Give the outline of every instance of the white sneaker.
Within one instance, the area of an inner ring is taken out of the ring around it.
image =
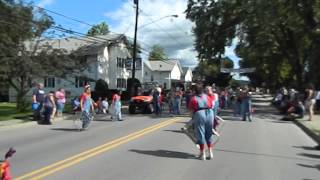
[[[209,150],[209,159],[213,159],[213,154],[212,150]]]
[[[206,160],[206,156],[205,152],[201,153],[200,153],[198,158],[201,160]]]

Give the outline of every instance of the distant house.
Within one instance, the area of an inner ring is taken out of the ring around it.
[[[98,38],[106,40],[103,42],[93,42],[85,38],[68,38],[51,40],[45,41],[54,48],[63,48],[70,52],[73,50],[78,50],[80,49],[90,63],[85,71],[80,74],[70,74],[69,78],[63,79],[48,75],[48,77],[44,79],[38,79],[36,83],[44,83],[46,92],[56,90],[59,88],[64,88],[69,93],[69,97],[79,96],[82,93],[84,85],[91,84],[94,90],[96,80],[101,79],[107,82],[109,89],[127,90],[127,79],[131,77],[128,67],[128,60],[131,56],[127,47],[127,40],[124,35],[112,34],[101,36]],[[9,97],[10,101],[15,101],[16,93],[13,88],[10,88],[9,93]],[[136,77],[141,81],[143,75],[138,73]],[[31,96],[31,91],[28,95]]]
[[[192,69],[189,67],[182,67],[183,73],[183,75],[182,76],[184,81],[188,83],[191,82],[192,82],[193,76]]]
[[[143,70],[144,68],[143,81],[144,82],[155,82],[159,84],[163,89],[168,90],[176,86],[184,80],[180,79],[182,78],[183,71],[179,61],[177,60],[167,60],[165,61],[159,60],[155,61],[146,61],[145,60]]]

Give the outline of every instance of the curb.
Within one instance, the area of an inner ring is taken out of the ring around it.
[[[319,136],[303,124],[298,120],[294,120],[295,124],[299,127],[309,136],[315,141],[319,144],[320,144],[320,136]]]
[[[8,130],[14,128],[26,127],[31,126],[37,125],[39,124],[35,121],[27,121],[25,122],[22,120],[19,122],[7,125],[1,125],[0,127],[0,131],[4,130]],[[72,115],[65,115],[62,117],[56,117],[53,121],[53,122],[57,122],[62,121],[67,119]]]

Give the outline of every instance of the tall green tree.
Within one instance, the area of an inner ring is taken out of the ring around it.
[[[54,49],[50,42],[40,37],[48,30],[53,23],[53,19],[41,10],[33,8],[30,4],[26,4],[21,1],[1,0],[0,3],[0,17],[1,21],[0,32],[0,78],[8,83],[17,93],[17,111],[24,111],[29,104],[25,97],[32,87],[32,82],[39,79],[49,76],[65,77],[69,74],[74,72],[81,71],[86,67],[87,62],[80,52],[68,52],[64,49]]]
[[[211,85],[214,83],[219,86],[224,87],[228,86],[230,81],[233,77],[228,73],[222,73],[220,72],[221,64],[222,64],[224,68],[233,68],[234,64],[232,60],[226,57],[227,58],[222,58],[220,59],[220,63],[216,63],[217,60],[213,61],[212,59],[211,61],[205,60],[201,60],[196,68],[195,67],[194,73],[194,77],[193,77],[195,81],[201,80],[202,81],[207,85]]]
[[[92,36],[105,35],[109,33],[110,32],[109,29],[108,24],[107,26],[106,22],[102,22],[102,23],[95,25],[90,29],[88,30],[87,35]]]
[[[253,74],[248,75],[252,81],[258,85],[264,82],[275,88],[282,85],[288,85],[300,88],[307,79],[315,82],[316,78],[307,78],[310,73],[309,77],[315,77],[319,76],[319,72],[315,70],[315,66],[318,62],[319,55],[316,48],[319,48],[319,12],[320,10],[319,1],[309,0],[274,0],[262,1],[240,0],[220,1],[196,0],[188,0],[188,7],[186,11],[188,19],[192,20],[196,24],[194,31],[196,38],[195,46],[200,56],[210,60],[213,57],[218,57],[225,53],[224,47],[229,46],[234,38],[238,38],[239,42],[236,49],[237,55],[242,58],[240,65],[243,67],[256,67],[257,71]]]
[[[155,45],[153,45],[152,48],[151,53],[150,51],[149,58],[147,58],[151,61],[156,60],[166,60],[168,58],[166,53],[165,52],[164,48],[161,45],[157,44]]]

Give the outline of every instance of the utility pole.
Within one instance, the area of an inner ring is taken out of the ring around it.
[[[134,95],[135,85],[134,81],[135,77],[135,73],[136,67],[135,68],[136,63],[137,53],[137,34],[138,22],[139,6],[139,0],[134,0],[134,4],[136,5],[136,14],[135,25],[134,38],[133,51],[132,68],[132,81],[131,86],[133,86],[129,88],[131,88],[131,93],[132,97]]]
[[[137,50],[137,34],[138,22],[138,18],[139,4],[139,0],[134,0],[134,4],[136,4],[136,15],[135,26],[134,37],[133,52],[133,61],[132,65],[133,63],[132,72],[132,79],[136,78],[135,77],[135,71],[136,67],[135,69],[136,60],[137,56],[136,58]]]

